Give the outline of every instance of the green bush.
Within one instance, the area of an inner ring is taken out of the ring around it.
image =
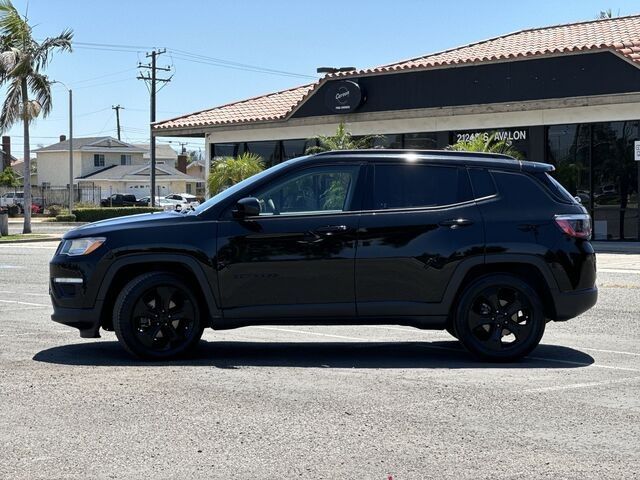
[[[48,216],[52,217],[56,217],[64,212],[65,208],[63,206],[54,204],[47,207],[48,215]]]
[[[82,222],[93,222],[106,219],[124,216],[146,213],[163,211],[159,208],[145,207],[113,207],[109,208],[84,208],[74,209],[72,213],[75,215],[77,221]]]
[[[73,214],[62,214],[56,216],[56,221],[59,222],[75,222],[77,217]]]

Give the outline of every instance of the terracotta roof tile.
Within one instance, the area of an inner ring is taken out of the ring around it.
[[[561,53],[608,49],[621,54],[634,62],[640,62],[640,15],[553,26],[520,31],[468,45],[391,64],[350,72],[340,73],[332,76],[338,77],[405,70],[490,61],[495,61]]]
[[[207,125],[220,125],[224,124],[274,120],[285,118],[288,113],[315,87],[315,83],[244,100],[201,111],[160,122],[154,127],[159,129],[166,128],[195,127]]]
[[[519,31],[472,44],[383,66],[328,75],[327,79],[428,68],[493,61],[501,61],[547,55],[600,50],[614,51],[631,61],[640,63],[640,15],[560,25]],[[155,129],[207,126],[212,125],[233,124],[284,119],[314,91],[323,81],[241,101],[156,123]]]

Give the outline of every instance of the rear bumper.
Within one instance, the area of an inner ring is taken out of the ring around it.
[[[598,296],[597,286],[592,288],[569,292],[557,292],[554,297],[556,316],[555,321],[564,321],[575,317],[583,313],[591,308],[596,304]]]
[[[81,338],[100,338],[99,334],[100,324],[99,319],[102,306],[102,302],[98,301],[94,307],[89,309],[75,308],[65,308],[56,305],[54,300],[53,305],[54,312],[50,317],[55,322],[79,329]]]

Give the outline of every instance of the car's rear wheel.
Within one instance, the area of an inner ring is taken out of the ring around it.
[[[118,297],[114,307],[113,322],[115,333],[122,346],[130,353],[140,358],[161,360],[183,355],[195,348],[200,340],[203,330],[203,325],[197,300],[186,284],[178,277],[169,273],[155,272],[139,276],[126,285]]]
[[[465,348],[480,359],[492,361],[511,361],[524,357],[538,345],[543,335],[546,321],[542,303],[538,294],[529,284],[517,277],[509,275],[491,275],[476,280],[465,289],[460,299],[454,320],[454,331]]]

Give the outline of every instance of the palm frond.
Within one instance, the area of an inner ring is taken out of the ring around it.
[[[25,18],[21,16],[10,0],[0,0],[0,34],[4,36],[15,46],[19,46],[24,45],[31,40],[31,28],[28,24]]]
[[[14,79],[8,87],[7,94],[0,113],[0,130],[5,131],[12,127],[15,123],[21,119],[22,103],[21,85],[19,79]]]
[[[33,61],[35,65],[35,69],[39,70],[47,66],[52,54],[55,50],[64,51],[72,51],[72,43],[73,34],[72,30],[68,29],[56,37],[48,37],[39,44],[36,44],[33,53]]]
[[[264,169],[264,164],[260,156],[249,152],[246,152],[236,158],[230,157],[225,157],[215,162],[209,176],[208,181],[210,192],[215,194],[235,184],[260,172]]]
[[[52,107],[52,100],[50,86],[51,84],[47,76],[39,73],[33,73],[28,79],[28,84],[30,89],[39,105],[44,117],[48,116]]]

